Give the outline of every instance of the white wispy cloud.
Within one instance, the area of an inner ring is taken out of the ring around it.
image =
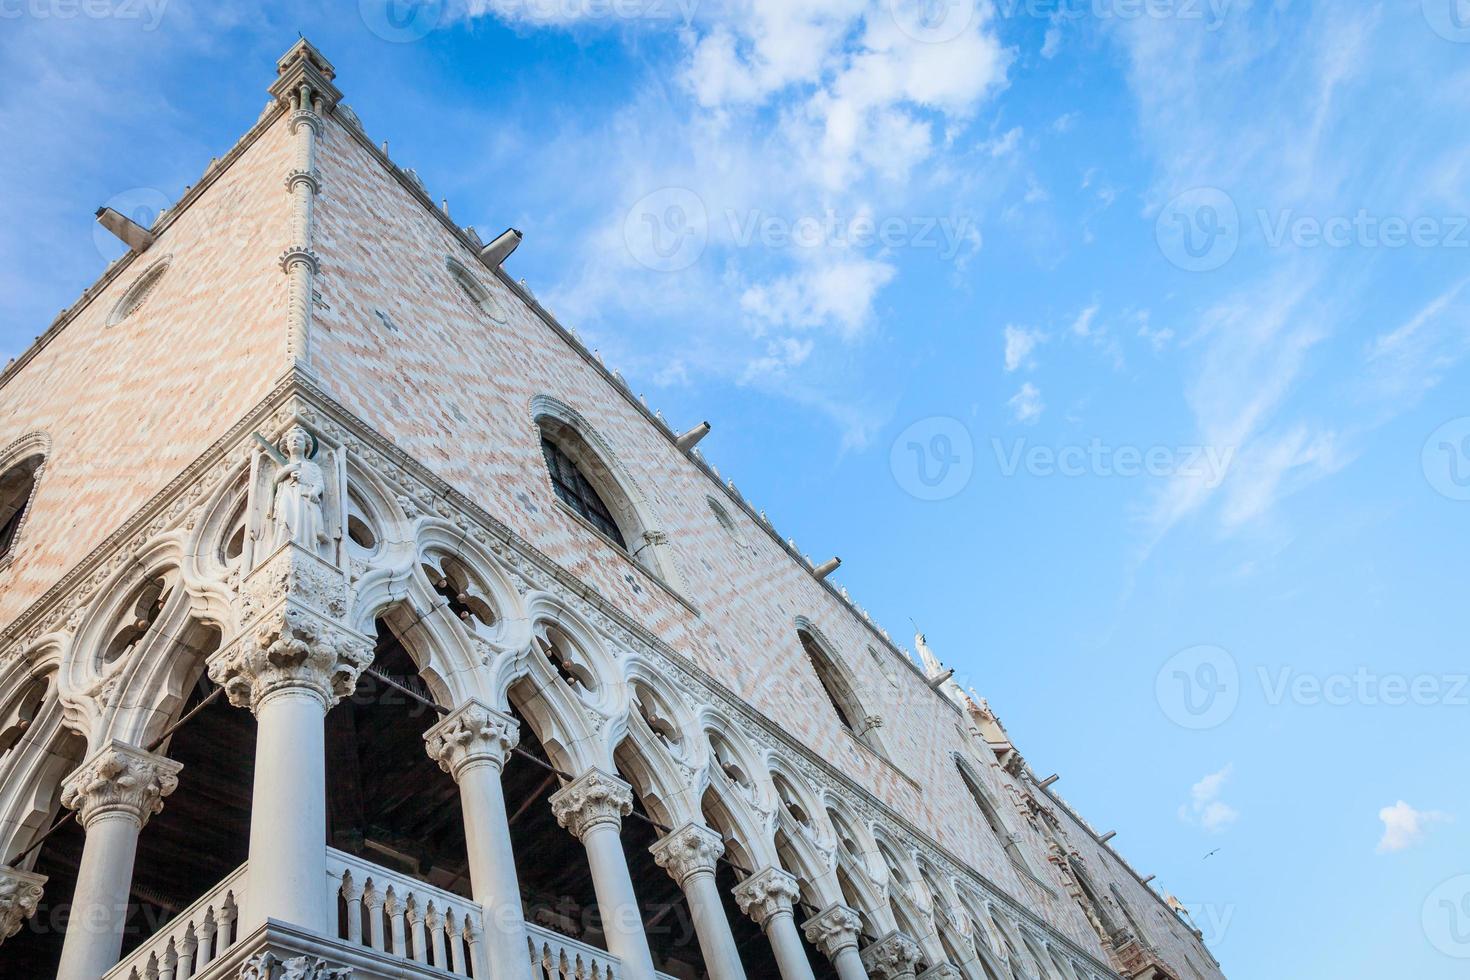
[[[1240,815],[1238,810],[1220,799],[1225,784],[1232,772],[1234,766],[1228,765],[1222,769],[1202,778],[1191,787],[1189,801],[1180,807],[1178,813],[1181,820],[1212,833],[1221,832],[1237,821]]]
[[[1017,392],[1007,402],[1015,421],[1021,423],[1033,423],[1040,417],[1044,410],[1045,406],[1042,400],[1040,390],[1030,382],[1025,382]]]
[[[1038,345],[1046,341],[1047,336],[1044,331],[1008,324],[1004,329],[1004,365],[1007,373],[1013,372],[1023,366],[1031,366],[1031,356]]]
[[[1400,799],[1393,805],[1379,810],[1379,818],[1383,824],[1383,833],[1375,851],[1380,854],[1394,853],[1408,849],[1423,840],[1430,826],[1437,823],[1449,822],[1452,818],[1449,814],[1436,810],[1420,811]]]

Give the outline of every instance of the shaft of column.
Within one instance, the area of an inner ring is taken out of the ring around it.
[[[317,693],[301,688],[288,688],[272,693],[256,706],[258,729],[250,830],[248,882],[241,918],[241,936],[273,917],[322,934],[329,931],[326,867],[326,784],[324,730],[325,706]]]
[[[671,832],[650,848],[658,865],[666,870],[683,891],[689,908],[708,975],[714,980],[745,980],[746,976],[716,882],[715,873],[718,859],[724,853],[724,841],[716,831],[694,823],[689,823]]]
[[[598,907],[610,952],[620,958],[624,980],[655,980],[653,962],[620,836],[621,819],[633,811],[631,787],[622,779],[591,768],[551,797],[551,803],[558,822],[581,840],[587,852]]]
[[[503,764],[520,739],[517,720],[472,699],[425,733],[426,750],[459,784],[473,899],[483,907],[485,920],[485,947],[489,975],[497,980],[531,980],[531,969],[526,931],[502,785]]]
[[[834,956],[832,961],[840,980],[870,980],[864,966],[857,945],[840,949]]]
[[[742,911],[764,930],[772,948],[782,980],[813,980],[813,974],[800,939],[796,934],[793,916],[794,903],[800,899],[800,888],[794,876],[774,865],[753,874],[737,885],[732,893]]]
[[[62,801],[65,806],[77,810],[86,834],[57,980],[95,980],[116,964],[120,956],[131,893],[131,883],[139,834],[150,816],[162,809],[162,799],[176,789],[180,763],[113,741],[83,763],[64,783]]]

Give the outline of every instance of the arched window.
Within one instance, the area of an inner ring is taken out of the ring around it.
[[[1012,863],[1021,871],[1032,879],[1040,880],[1024,853],[1018,838],[1012,834],[979,777],[973,773],[957,752],[953,757],[961,778],[989,828],[1003,846]]]
[[[171,257],[166,256],[149,267],[133,283],[114,306],[106,321],[108,326],[113,326],[132,316],[144,303],[156,287],[168,267]]]
[[[867,713],[859,699],[855,684],[834,654],[830,653],[808,629],[798,628],[798,636],[809,662],[834,710],[843,724],[855,738],[876,752],[887,755],[877,731],[882,719]]]
[[[553,488],[559,499],[622,548],[627,549],[627,543],[611,512],[582,470],[563,448],[543,433],[541,443]]]
[[[0,475],[0,560],[8,556],[14,551],[20,529],[23,524],[44,457],[38,453],[20,461]]]

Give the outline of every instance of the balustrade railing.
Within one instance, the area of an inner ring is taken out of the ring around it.
[[[328,847],[327,860],[332,907],[330,920],[338,925],[338,938],[453,975],[487,979],[481,949],[482,912],[475,902]]]
[[[247,886],[247,866],[242,865],[205,895],[176,916],[105,975],[103,980],[186,980],[199,974],[238,940],[238,910]]]
[[[621,965],[618,959],[605,951],[539,926],[527,923],[529,950],[533,980],[621,980]]]

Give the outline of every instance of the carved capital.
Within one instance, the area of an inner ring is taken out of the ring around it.
[[[833,903],[806,921],[802,927],[806,938],[831,960],[845,949],[857,947],[861,928],[861,920],[857,913],[849,907],[840,903]]]
[[[272,695],[287,690],[305,691],[320,700],[325,710],[353,692],[361,672],[372,662],[373,646],[367,639],[331,624],[289,603],[258,619],[253,629],[246,631],[232,644],[208,660],[208,677],[224,688],[232,704],[258,711],[262,702]]]
[[[283,959],[272,952],[266,951],[253,956],[243,963],[237,975],[238,980],[352,980],[353,972],[351,968],[333,966],[321,958],[308,956],[300,956]]]
[[[176,789],[182,764],[114,740],[83,762],[63,783],[62,802],[67,808],[78,811],[81,824],[88,828],[96,819],[113,814],[122,814],[135,820],[141,826],[163,808],[162,800]]]
[[[0,943],[18,933],[25,921],[35,914],[47,879],[45,876],[8,868],[0,867]]]
[[[898,980],[902,978],[913,978],[921,952],[916,942],[902,932],[894,931],[862,950],[861,956],[865,969],[874,980]]]
[[[580,839],[588,832],[600,826],[610,826],[619,831],[622,818],[632,812],[632,790],[630,785],[621,779],[596,769],[591,769],[550,797],[554,814],[559,824]]]
[[[941,963],[918,975],[918,980],[964,980],[962,972],[956,967],[948,963]]]
[[[770,866],[750,876],[733,888],[733,894],[741,911],[763,929],[769,918],[782,912],[791,913],[800,896],[800,889],[796,878],[780,867]]]
[[[489,764],[498,770],[503,767],[511,752],[519,743],[519,722],[513,717],[495,710],[472,698],[424,734],[427,754],[458,781],[462,772],[473,766]]]
[[[669,833],[649,848],[658,866],[666,870],[672,879],[682,887],[689,876],[702,872],[713,874],[718,860],[725,851],[723,839],[719,833],[709,828],[690,822]]]

